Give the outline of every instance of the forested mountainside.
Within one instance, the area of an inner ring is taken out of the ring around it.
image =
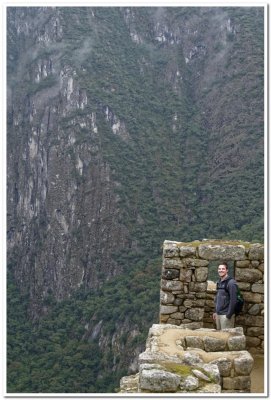
[[[264,9],[260,7],[37,7],[7,7],[7,146],[8,340],[8,391],[16,392],[112,392],[118,385],[118,378],[136,369],[134,360],[143,347],[148,328],[158,316],[161,245],[165,239],[188,241],[208,237],[263,241],[264,153]]]

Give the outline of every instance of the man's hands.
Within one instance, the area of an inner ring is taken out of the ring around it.
[[[214,312],[212,316],[214,321],[215,319],[216,321],[217,314],[215,313]]]

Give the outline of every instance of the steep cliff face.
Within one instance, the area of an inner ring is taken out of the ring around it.
[[[26,9],[9,9],[8,18],[10,31],[19,37],[24,46],[18,45],[17,67],[9,77],[8,168],[9,230],[8,235],[11,252],[21,263],[15,272],[17,280],[23,285],[28,284],[32,300],[44,299],[50,290],[59,299],[66,297],[75,289],[84,284],[91,287],[97,287],[99,283],[121,271],[112,258],[112,253],[129,244],[129,233],[122,223],[118,197],[115,191],[117,184],[112,177],[111,167],[102,154],[100,132],[96,122],[96,109],[90,103],[86,89],[81,87],[75,67],[61,61],[63,54],[63,41],[64,19],[61,12],[54,9]],[[122,130],[113,120],[115,116],[100,105],[101,117],[115,135]],[[11,60],[16,42],[9,46]]]
[[[238,232],[243,239],[261,240],[263,180],[263,10],[259,8],[119,8],[11,7],[7,9],[8,117],[8,196],[8,244],[10,264],[14,266],[16,280],[30,295],[33,315],[37,315],[44,299],[52,294],[58,299],[63,299],[80,287],[93,289],[123,271],[152,248],[156,256],[165,237],[187,240],[212,235],[219,237]]]

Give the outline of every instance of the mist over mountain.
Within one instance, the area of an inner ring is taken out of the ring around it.
[[[183,241],[211,238],[263,241],[264,209],[264,8],[256,7],[7,7],[7,176],[8,310],[8,336],[9,390],[17,392],[109,392],[114,390],[121,375],[136,369],[135,360],[143,345],[148,328],[158,315],[161,246],[164,239]]]

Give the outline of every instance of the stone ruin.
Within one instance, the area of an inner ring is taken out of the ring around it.
[[[243,312],[237,317],[235,325],[243,327],[246,338],[247,349],[251,352],[264,353],[264,246],[260,244],[254,244],[247,242],[240,242],[213,240],[204,240],[189,243],[165,241],[163,247],[160,312],[160,323],[168,323],[177,325],[190,324],[194,328],[207,327],[211,328],[215,327],[212,318],[216,288],[214,283],[207,281],[208,275],[208,268],[210,261],[217,261],[217,266],[222,261],[233,261],[234,277],[237,282],[245,300]]]
[[[175,393],[190,392],[195,393],[250,392],[251,383],[250,374],[253,367],[253,359],[249,352],[245,350],[245,339],[242,328],[236,328],[219,331],[214,329],[202,328],[196,330],[169,324],[154,324],[149,332],[145,351],[139,355],[139,374],[121,378],[119,392],[124,393]]]
[[[264,353],[264,245],[245,242],[224,242],[216,240],[204,240],[189,243],[165,241],[163,248],[163,259],[161,283],[160,324],[152,325],[147,339],[145,352],[139,354],[139,372],[134,375],[122,378],[120,382],[120,393],[179,393],[183,392],[198,393],[243,393],[250,392],[251,384],[251,373],[254,361],[251,353]],[[219,264],[222,261],[233,261],[234,276],[243,294],[245,301],[244,311],[236,318],[236,328],[216,331],[212,317],[214,309],[215,284],[207,281],[209,263],[214,260]]]

